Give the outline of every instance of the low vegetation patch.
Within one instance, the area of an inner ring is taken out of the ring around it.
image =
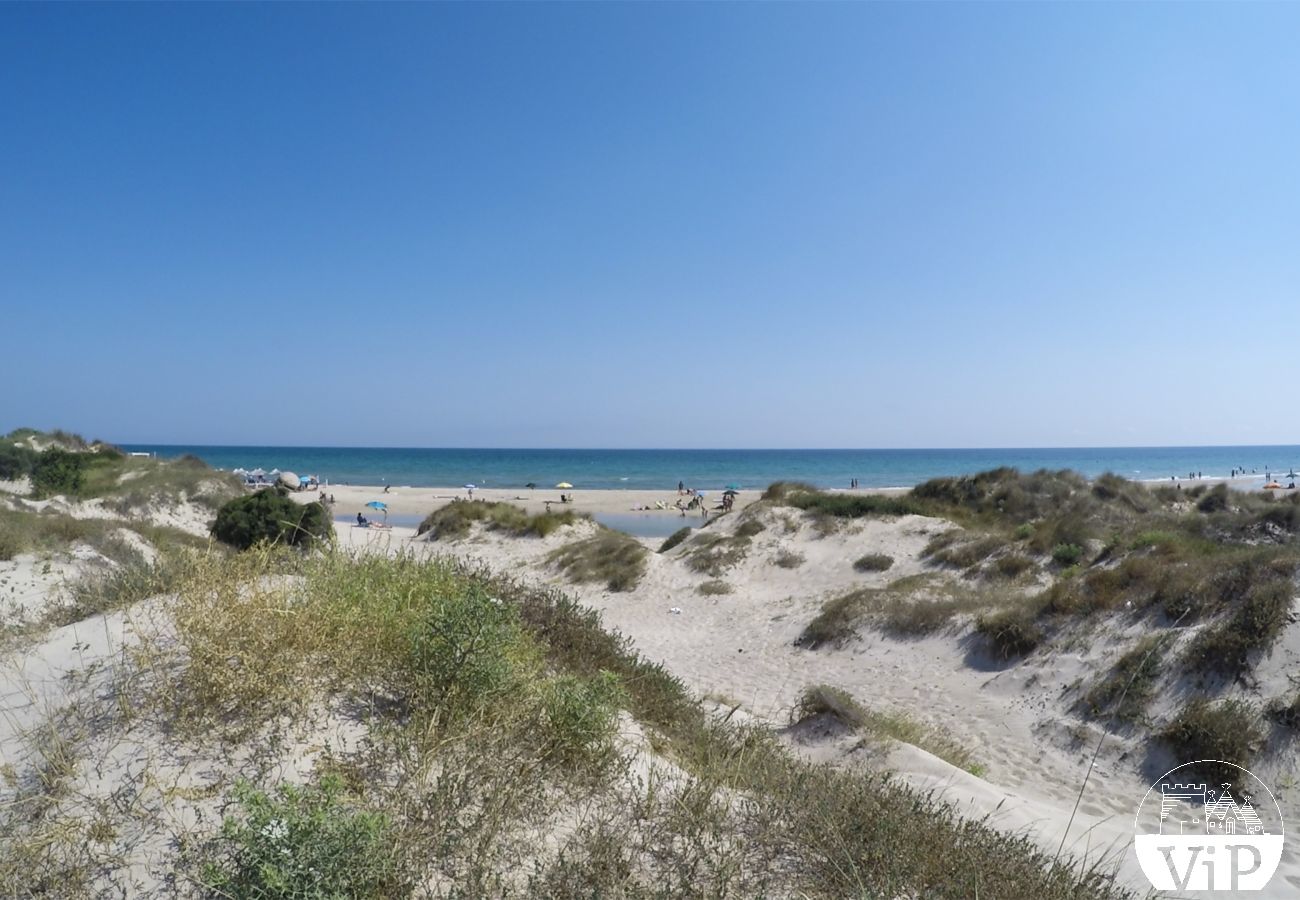
[[[787,549],[781,549],[773,558],[772,563],[779,567],[789,569],[797,568],[803,564],[806,560],[803,554]]]
[[[1131,724],[1138,723],[1145,718],[1148,705],[1154,694],[1155,683],[1160,674],[1164,653],[1171,641],[1168,635],[1157,634],[1145,637],[1119,659],[1111,670],[1102,677],[1083,699],[1090,715],[1097,717],[1111,715],[1120,721]]]
[[[684,526],[671,534],[662,542],[658,550],[661,554],[669,551],[681,544],[691,536],[693,529],[689,526]]]
[[[983,591],[955,584],[939,576],[927,574],[900,578],[884,588],[862,588],[828,601],[803,631],[796,644],[813,649],[826,645],[839,645],[856,636],[865,623],[874,622],[887,632],[903,637],[917,637],[934,632],[950,624],[956,616],[987,611],[998,606],[1000,602]]]
[[[962,533],[949,531],[939,535],[932,539],[923,552],[932,562],[960,569],[970,569],[979,565],[985,560],[1006,546],[1006,540],[996,535],[959,539]]]
[[[990,569],[986,570],[991,574],[1005,578],[1017,578],[1026,572],[1034,568],[1034,561],[1023,554],[1017,553],[1010,553],[997,557],[992,563]]]
[[[1037,620],[1037,611],[1028,605],[1019,605],[978,617],[975,624],[975,631],[986,638],[995,657],[1004,661],[1022,657],[1037,648],[1045,639],[1045,632]]]
[[[463,538],[469,534],[474,523],[481,523],[487,530],[504,532],[513,536],[545,537],[562,527],[573,524],[587,517],[570,510],[529,514],[525,509],[509,503],[478,500],[471,501],[456,499],[427,516],[417,528],[417,535],[429,534],[431,540],[446,540]]]
[[[648,551],[639,541],[627,534],[609,529],[602,528],[595,536],[565,545],[552,552],[548,558],[574,582],[603,582],[609,590],[616,592],[633,590],[646,570]]]
[[[687,551],[684,557],[687,565],[692,571],[717,577],[747,557],[752,541],[750,536],[737,533],[729,535],[704,532],[695,536],[687,546]]]
[[[1181,760],[1220,760],[1248,768],[1264,736],[1257,710],[1248,703],[1233,699],[1211,702],[1201,697],[1190,702],[1161,733],[1161,737]],[[1238,769],[1206,761],[1198,766],[1196,776],[1214,784],[1236,784],[1240,776]]]
[[[803,486],[787,486],[770,497],[781,505],[793,507],[809,513],[840,519],[853,519],[871,516],[900,516],[914,514],[925,514],[923,508],[906,496],[891,496],[875,494],[837,494],[825,492]],[[775,484],[764,496],[772,493]]]
[[[395,829],[387,815],[367,810],[345,796],[342,778],[327,775],[319,784],[301,788],[285,784],[270,795],[243,781],[233,789],[238,811],[226,817],[219,837],[208,850],[209,859],[203,866],[202,883],[214,896],[260,898],[369,898],[409,896],[412,886],[394,847]]]
[[[727,582],[718,579],[714,579],[702,583],[697,587],[697,591],[702,595],[711,596],[729,594],[733,592],[733,587]]]
[[[880,553],[862,555],[853,564],[854,569],[860,572],[883,572],[892,567],[894,560],[892,556]]]
[[[828,716],[855,730],[862,731],[876,739],[892,739],[918,747],[958,767],[978,774],[980,770],[966,749],[947,735],[919,723],[910,717],[899,713],[887,713],[869,709],[856,701],[844,690],[828,685],[820,684],[806,688],[801,694],[792,712],[792,721],[797,722],[818,716]]]

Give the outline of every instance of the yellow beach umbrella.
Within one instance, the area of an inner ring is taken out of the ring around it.
[[[556,488],[561,489],[569,489],[574,488],[572,484],[568,482],[561,482],[556,485]]]

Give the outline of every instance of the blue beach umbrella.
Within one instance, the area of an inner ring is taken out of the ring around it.
[[[370,501],[364,506],[376,510],[381,511],[386,519],[388,512],[387,506],[384,502],[378,501]]]
[[[741,489],[739,485],[732,483],[725,486],[726,490],[731,491],[738,491]]]

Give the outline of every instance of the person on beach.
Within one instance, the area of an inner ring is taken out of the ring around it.
[[[388,494],[390,491],[390,486],[386,484],[385,483],[383,490],[383,494]]]
[[[680,496],[684,491],[684,482],[680,480],[677,487],[678,493]]]
[[[363,513],[357,512],[357,525],[363,527],[368,524],[368,520],[361,514]]]

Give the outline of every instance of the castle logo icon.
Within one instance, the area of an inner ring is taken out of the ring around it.
[[[1199,760],[1176,767],[1154,783],[1139,807],[1135,823],[1135,849],[1143,871],[1156,889],[1183,891],[1256,891],[1265,887],[1275,872],[1281,858],[1285,830],[1279,805],[1268,787],[1246,768],[1216,760]],[[1183,779],[1207,770],[1232,777],[1214,785],[1205,780]]]

